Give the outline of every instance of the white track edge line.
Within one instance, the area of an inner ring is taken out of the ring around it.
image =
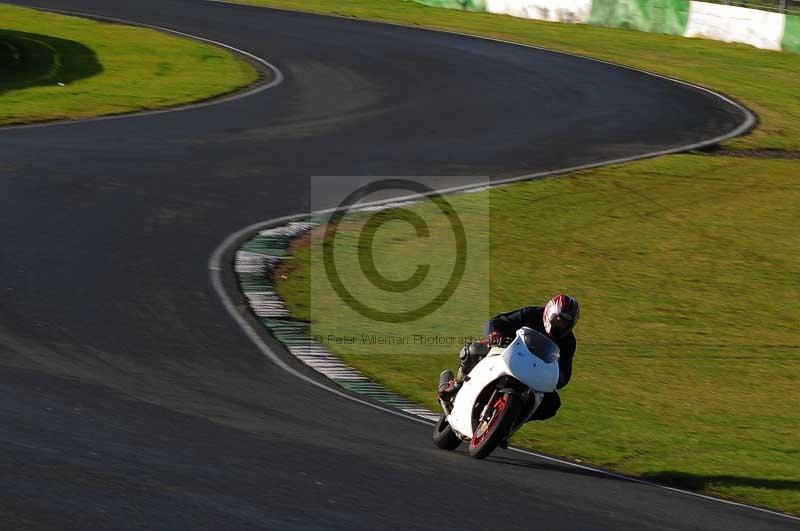
[[[746,115],[746,121],[730,133],[718,137],[709,141],[698,143],[697,147],[704,145],[710,145],[740,135],[753,127],[756,122],[756,116],[748,108],[725,95],[706,87],[661,74],[627,65],[565,51],[555,50],[538,45],[523,43],[452,30],[443,29],[365,18],[350,17],[334,14],[328,14],[240,2],[233,0],[204,0],[207,2],[249,7],[300,14],[338,19],[355,22],[378,24],[403,28],[418,31],[426,31],[447,34],[523,47],[600,63],[645,74],[694,88],[712,95],[734,106]],[[665,150],[663,154],[672,152]],[[696,149],[689,146],[687,149]]]
[[[355,397],[316,380],[291,367],[270,348],[259,336],[256,330],[244,319],[228,296],[223,284],[221,276],[221,269],[211,267],[211,278],[212,284],[223,305],[234,320],[265,356],[277,366],[296,377],[319,388],[339,396],[382,411],[394,415],[425,424],[429,424],[429,422],[414,416],[402,413],[396,410],[383,407]],[[214,253],[215,257],[219,251],[221,256],[224,252],[225,248],[221,247]]]
[[[146,28],[187,38],[217,46],[243,56],[264,67],[272,73],[272,80],[266,83],[257,83],[249,88],[241,91],[236,90],[229,94],[214,97],[194,103],[180,104],[176,106],[150,110],[134,111],[102,116],[72,119],[63,119],[16,125],[0,126],[0,134],[4,131],[68,125],[111,120],[135,118],[191,110],[231,102],[251,96],[275,87],[283,83],[285,77],[279,68],[262,58],[254,54],[225,43],[183,32],[155,25],[124,19],[75,11],[54,9],[40,6],[17,6],[47,12],[85,18],[96,21],[123,24],[128,26]]]
[[[763,508],[712,496],[652,482],[642,479],[625,475],[572,462],[541,454],[531,451],[513,447],[508,449],[521,453],[530,455],[545,460],[589,471],[598,473],[618,479],[628,480],[632,482],[655,487],[673,492],[685,494],[695,497],[713,501],[741,508],[749,509],[792,520],[800,521],[800,517]]]

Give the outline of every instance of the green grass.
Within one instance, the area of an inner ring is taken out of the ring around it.
[[[259,75],[249,63],[218,47],[152,30],[59,15],[0,4],[0,125],[60,119],[81,118],[168,107],[207,99],[239,89],[255,82]]]
[[[562,288],[582,299],[585,313],[577,331],[579,344],[573,381],[563,390],[564,406],[556,419],[528,426],[515,437],[515,443],[679,486],[800,514],[800,344],[796,326],[800,321],[800,160],[690,154],[665,157],[449,198],[463,218],[471,246],[489,245],[488,260],[473,254],[460,288],[440,310],[411,324],[381,324],[362,317],[343,304],[327,282],[320,260],[321,230],[297,243],[276,287],[297,317],[311,320],[313,334],[479,335],[488,314],[542,301]],[[628,64],[702,84],[733,95],[759,113],[761,122],[756,133],[726,143],[732,151],[774,149],[798,152],[800,145],[800,93],[797,89],[800,56],[712,42],[602,28],[553,24],[424,8],[401,0],[298,1],[256,0],[261,4],[465,31],[544,46]],[[336,249],[341,277],[357,297],[383,309],[402,309],[432,294],[452,267],[453,247],[442,219],[430,218],[431,238],[419,240],[406,223],[388,223],[378,232],[373,252],[380,273],[394,279],[407,278],[419,262],[431,264],[430,280],[407,298],[375,289],[360,275],[358,234],[364,220],[357,217],[342,225]],[[449,346],[369,345],[357,340],[355,345],[330,347],[366,375],[416,402],[435,408],[433,390],[439,370],[456,366],[456,348]],[[430,215],[429,205],[413,207],[424,217]],[[571,212],[554,223],[553,212]]]

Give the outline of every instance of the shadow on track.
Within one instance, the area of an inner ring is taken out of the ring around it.
[[[47,86],[61,83],[66,84],[97,75],[103,71],[102,66],[93,50],[78,42],[43,35],[0,29],[0,94],[10,91],[37,86]]]
[[[621,481],[626,480],[622,477],[619,477],[601,472],[555,463],[522,459],[516,459],[492,455],[487,461],[505,465],[532,469],[536,470],[547,471],[591,477]]]
[[[662,472],[647,473],[643,475],[643,479],[659,483],[678,487],[689,490],[701,490],[711,487],[744,487],[765,488],[783,490],[800,490],[800,480],[756,478],[743,476],[717,475],[700,475],[674,471],[660,471]]]
[[[662,471],[643,474],[640,479],[656,484],[674,487],[689,491],[701,491],[714,487],[743,487],[764,488],[784,490],[800,490],[800,480],[758,478],[742,476],[718,475],[700,475],[674,471]],[[491,456],[488,461],[506,465],[545,471],[552,471],[589,477],[617,480],[625,480],[624,475],[617,476],[604,473],[560,464],[521,459],[515,459],[497,456]]]

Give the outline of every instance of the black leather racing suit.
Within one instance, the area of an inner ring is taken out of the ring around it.
[[[520,327],[527,326],[547,336],[543,321],[544,307],[524,307],[514,311],[497,315],[488,322],[487,329],[487,335],[496,332],[504,337],[513,338]],[[566,386],[571,377],[573,360],[576,348],[576,340],[574,334],[571,330],[566,336],[557,339],[551,337],[560,349],[558,390]],[[475,342],[463,347],[459,355],[460,365],[457,379],[460,383],[464,378],[489,351],[489,346],[484,343]],[[560,398],[557,392],[545,394],[543,401],[531,420],[545,420],[554,417],[561,404]]]

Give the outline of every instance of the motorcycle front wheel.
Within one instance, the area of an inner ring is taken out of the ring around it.
[[[473,432],[473,436],[470,441],[468,451],[470,456],[477,459],[485,459],[501,442],[507,438],[516,419],[518,410],[521,402],[518,396],[507,393],[503,393],[495,398],[491,408],[491,412],[488,418],[478,423]]]

